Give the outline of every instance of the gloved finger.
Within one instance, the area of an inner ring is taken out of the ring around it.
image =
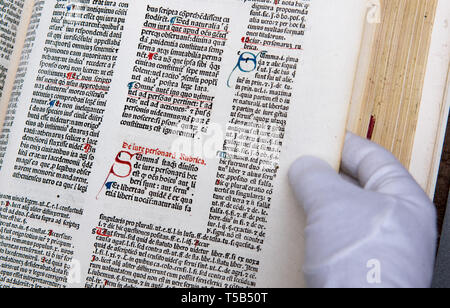
[[[345,181],[354,185],[358,187],[360,187],[360,184],[358,180],[351,176],[343,172],[341,172],[339,173],[343,180],[345,180]]]
[[[411,196],[412,193],[416,198],[419,194],[422,198],[424,193],[410,174],[392,154],[380,146],[374,143],[350,133],[347,133],[342,160],[342,170],[359,181],[362,187],[369,190],[381,193],[393,195],[402,195]]]
[[[343,180],[341,176],[327,163],[317,158],[307,156],[299,159],[291,166],[289,173],[289,179],[295,195],[298,201],[304,208],[307,215],[316,204],[329,204],[329,201],[336,198],[338,194],[345,194],[350,184]]]

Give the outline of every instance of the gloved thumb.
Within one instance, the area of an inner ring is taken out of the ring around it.
[[[306,156],[297,160],[291,167],[289,174],[289,179],[295,195],[300,204],[304,207],[307,215],[309,215],[313,208],[323,205],[332,204],[335,202],[330,202],[345,195],[354,189],[354,186],[343,180],[341,176],[327,163],[315,157]]]

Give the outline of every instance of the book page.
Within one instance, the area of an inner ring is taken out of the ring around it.
[[[0,259],[3,265],[0,274],[0,286],[55,287],[305,287],[302,274],[304,214],[290,190],[287,175],[293,161],[303,155],[316,155],[338,169],[366,12],[366,1],[297,0],[293,1],[209,1],[203,0],[105,1],[101,0],[65,1],[45,1],[10,135],[0,179]]]
[[[353,86],[352,97],[350,105],[347,126],[347,130],[356,134],[359,133],[358,129],[361,119],[364,115],[361,111],[363,108],[367,80],[369,79],[371,60],[371,53],[373,48],[374,48],[376,36],[376,31],[381,22],[381,4],[379,0],[374,0],[369,3],[370,8],[367,17],[367,22],[364,29],[360,50],[359,59],[357,67],[357,73],[355,77],[355,81]]]

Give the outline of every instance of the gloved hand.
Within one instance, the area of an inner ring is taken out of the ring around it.
[[[303,270],[309,287],[430,287],[432,278],[437,238],[436,210],[431,201],[405,168],[398,162],[392,154],[376,144],[348,133],[343,153],[342,171],[355,179],[359,185],[347,181],[326,163],[314,157],[304,157],[295,162],[290,171],[290,180],[298,201],[305,209],[307,216],[305,265]]]

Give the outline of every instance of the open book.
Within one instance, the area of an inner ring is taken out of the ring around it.
[[[315,154],[338,169],[350,102],[354,96],[355,78],[361,71],[363,35],[377,19],[379,7],[366,0],[169,0],[137,1],[81,0],[6,1],[0,7],[0,47],[2,131],[0,146],[0,287],[299,287],[305,285],[302,274],[304,214],[294,199],[287,180],[288,169],[296,157]]]

